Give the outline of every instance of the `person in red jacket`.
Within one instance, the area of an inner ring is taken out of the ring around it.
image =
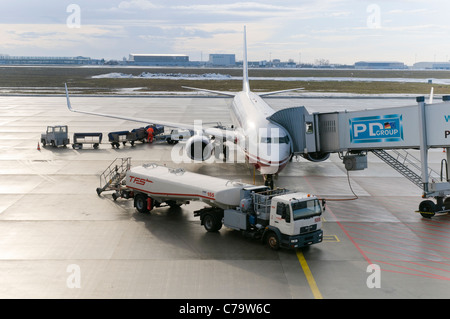
[[[152,127],[149,127],[147,130],[148,135],[147,138],[147,142],[152,143],[153,141],[154,131]]]

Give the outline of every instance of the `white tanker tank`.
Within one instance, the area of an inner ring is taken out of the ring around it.
[[[154,164],[146,164],[146,165],[135,167],[127,171],[125,180],[127,188],[133,190],[136,194],[143,193],[157,203],[184,204],[190,201],[201,201],[214,207],[218,207],[224,209],[233,208],[240,205],[240,193],[242,189],[251,185],[242,183],[185,171],[184,169],[174,169]]]

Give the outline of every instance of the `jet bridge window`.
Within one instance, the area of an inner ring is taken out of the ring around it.
[[[314,133],[314,129],[313,122],[305,122],[305,126],[306,134],[312,134]]]

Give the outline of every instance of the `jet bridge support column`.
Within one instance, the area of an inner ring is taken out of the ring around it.
[[[424,192],[427,193],[428,191],[428,179],[429,181],[428,172],[428,148],[427,141],[426,126],[425,107],[424,96],[420,97],[417,97],[416,100],[418,103],[419,135],[420,141],[420,152],[422,173],[421,175],[423,186]]]
[[[450,177],[448,173],[450,160],[450,147],[446,146],[444,149],[446,153],[445,165],[445,170],[446,174],[445,179],[447,182],[450,182]],[[443,102],[449,102],[450,100],[450,96],[443,96],[442,98]]]

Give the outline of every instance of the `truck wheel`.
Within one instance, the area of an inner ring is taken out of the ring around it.
[[[206,214],[203,218],[203,224],[205,228],[208,232],[215,232],[219,231],[222,227],[222,223],[215,215],[211,214]]]
[[[280,247],[279,239],[277,235],[273,232],[270,232],[266,237],[266,242],[269,247],[273,250],[278,250]]]
[[[143,214],[149,213],[149,211],[147,207],[147,200],[148,196],[140,194],[140,195],[135,196],[134,201],[134,205],[139,213],[145,213]]]

